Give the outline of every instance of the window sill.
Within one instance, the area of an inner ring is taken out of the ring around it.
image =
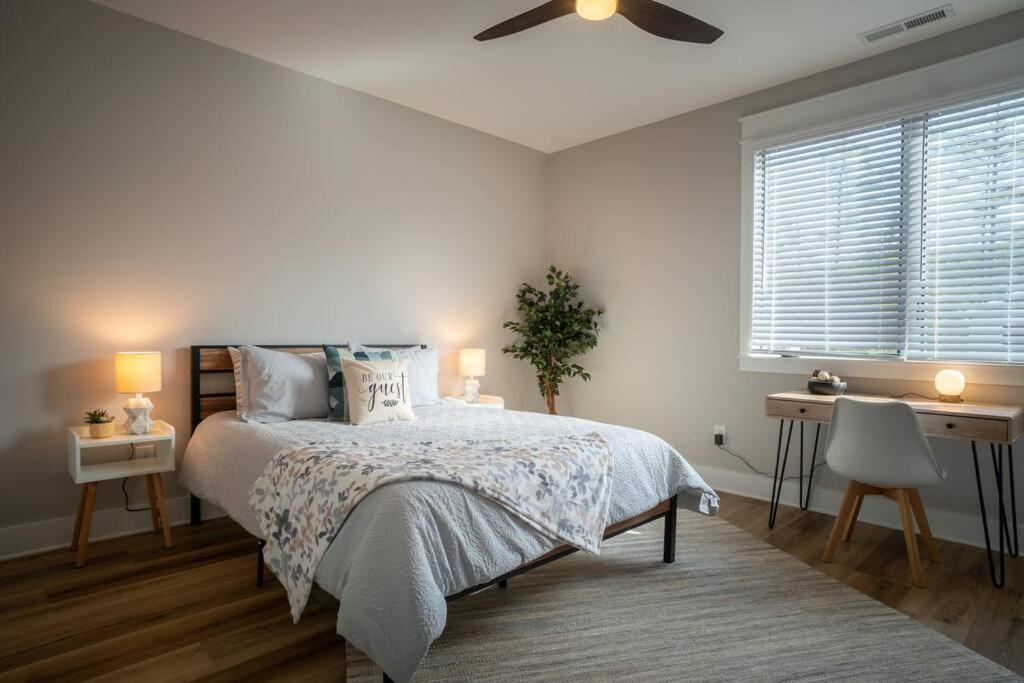
[[[879,359],[859,359],[828,357],[795,357],[740,355],[740,371],[747,372],[809,375],[814,369],[825,369],[844,378],[889,379],[932,382],[936,373],[943,368],[957,368],[965,374],[968,384],[977,384],[1007,386],[1024,386],[1024,365],[1010,364],[928,361],[903,361]]]

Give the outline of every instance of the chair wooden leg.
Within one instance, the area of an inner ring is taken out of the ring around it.
[[[858,494],[853,508],[847,524],[845,528],[844,542],[850,542],[859,514],[864,497],[864,494]]]
[[[155,487],[153,480],[151,476],[146,476],[145,479],[149,504],[149,510],[151,521],[151,526],[154,533],[160,533],[160,521],[158,505]]]
[[[79,538],[81,531],[84,511],[86,503],[88,484],[80,485],[80,493],[77,506],[76,516],[70,548],[73,552],[79,548]]]
[[[169,519],[166,508],[166,501],[160,473],[149,475],[150,479],[151,478],[156,496],[157,503],[160,519],[162,525],[164,542],[166,548],[171,548],[173,544]]]
[[[829,538],[823,558],[823,561],[828,562],[832,561],[836,549],[845,532],[848,520],[853,510],[858,494],[858,490],[859,484],[851,480],[848,485],[841,503],[832,532]]]
[[[921,565],[918,550],[912,510],[908,490],[904,489],[896,489],[894,493],[898,503],[907,551],[909,565],[910,569],[911,581],[915,586],[923,588],[925,584],[921,572]]]
[[[97,488],[97,483],[93,482],[85,485],[85,498],[81,523],[79,534],[76,561],[76,566],[80,567],[84,566],[87,554],[88,543],[94,506]]]
[[[927,519],[924,507],[918,489],[912,489],[908,491],[910,504],[915,516],[920,533],[929,557],[932,562],[940,562],[938,547],[931,532]]]

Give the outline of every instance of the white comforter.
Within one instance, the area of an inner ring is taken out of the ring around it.
[[[552,549],[557,544],[495,503],[453,483],[417,481],[394,483],[376,490],[354,509],[317,568],[316,582],[340,601],[337,631],[374,660],[396,681],[408,681],[446,623],[446,596],[493,579]],[[681,506],[709,514],[717,512],[718,497],[685,460],[662,439],[637,430],[571,418],[442,403],[417,409],[417,421],[357,426],[312,420],[261,425],[241,422],[233,413],[219,413],[200,423],[188,446],[179,481],[196,496],[216,504],[254,535],[261,534],[248,502],[253,483],[280,449],[302,443],[350,440],[387,443],[404,440],[509,439],[599,432],[607,440],[615,461],[607,523],[613,524],[643,512],[678,492]],[[661,557],[637,558],[638,562],[659,562]]]

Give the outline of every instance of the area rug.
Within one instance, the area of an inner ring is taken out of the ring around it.
[[[1015,674],[904,615],[815,570],[796,559],[720,519],[682,512],[679,517],[677,560],[672,566],[661,563],[662,524],[656,523],[606,542],[600,557],[578,553],[511,580],[507,589],[490,588],[450,604],[447,628],[417,672],[416,681],[741,681],[1021,680]],[[380,681],[380,670],[350,647],[349,681]]]

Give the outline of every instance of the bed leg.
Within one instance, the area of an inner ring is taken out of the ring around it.
[[[201,500],[194,495],[190,495],[190,524],[195,527],[201,523]]]
[[[348,664],[347,645],[347,641],[344,637],[340,637],[341,643],[341,663],[338,679],[343,683],[347,683],[347,668]]]
[[[666,563],[675,563],[676,541],[677,507],[678,503],[677,496],[673,496],[670,500],[670,506],[665,515],[664,534],[664,548],[663,561]]]
[[[256,583],[257,588],[262,588],[264,585],[264,568],[265,564],[264,559],[263,549],[267,541],[258,538],[257,576]]]
[[[503,579],[498,582],[498,587],[502,589],[503,589],[507,588],[508,584],[508,580],[507,579]]]

